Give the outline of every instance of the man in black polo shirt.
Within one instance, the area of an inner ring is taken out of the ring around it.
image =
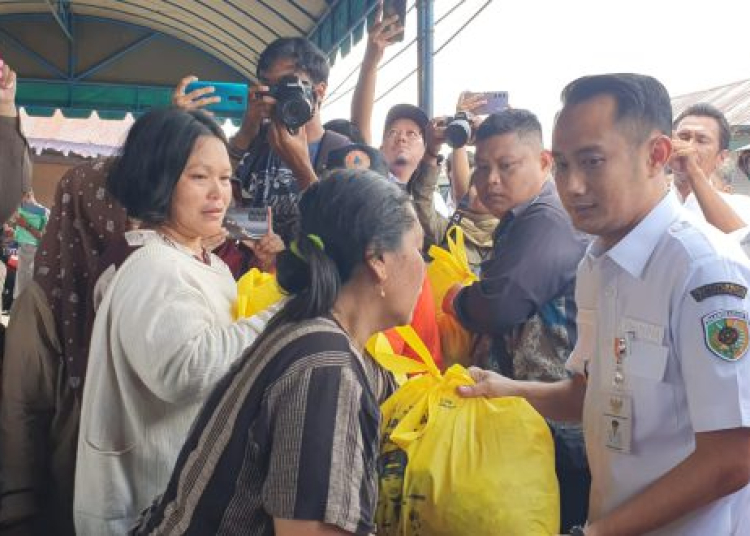
[[[493,337],[490,352],[478,365],[516,379],[556,381],[566,376],[564,365],[576,341],[574,289],[577,266],[584,253],[587,240],[575,230],[562,206],[553,182],[549,178],[552,162],[551,154],[544,149],[540,122],[530,111],[516,109],[490,115],[476,132],[476,166],[473,179],[483,205],[501,220],[495,232],[492,257],[482,264],[480,281],[462,289],[456,288],[445,297],[444,309],[455,316],[466,329]],[[562,528],[585,522],[589,485],[580,425],[553,423],[558,450],[558,475],[561,483]]]

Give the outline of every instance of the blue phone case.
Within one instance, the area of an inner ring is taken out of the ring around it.
[[[186,94],[194,90],[210,86],[215,88],[214,92],[203,96],[205,97],[216,96],[221,98],[220,102],[206,106],[206,109],[220,114],[224,113],[229,114],[241,114],[246,110],[248,98],[248,88],[247,84],[239,83],[216,82],[208,81],[196,81],[189,84],[185,90]]]

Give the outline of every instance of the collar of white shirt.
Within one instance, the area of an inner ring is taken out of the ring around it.
[[[616,244],[606,252],[597,239],[592,245],[589,255],[595,258],[605,255],[627,272],[636,278],[640,278],[647,263],[664,233],[680,213],[682,209],[681,203],[673,192],[669,192],[649,213],[641,222]]]

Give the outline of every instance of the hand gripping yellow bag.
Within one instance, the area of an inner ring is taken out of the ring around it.
[[[524,399],[513,397],[494,399],[463,399],[455,393],[456,386],[474,383],[465,369],[455,364],[443,376],[431,367],[429,354],[413,332],[399,327],[399,332],[424,360],[429,373],[408,380],[382,405],[381,448],[379,463],[379,497],[376,518],[379,536],[529,536],[559,534],[559,494],[555,468],[553,440],[546,422]]]
[[[460,324],[454,317],[443,312],[442,306],[446,293],[456,284],[469,285],[478,280],[477,276],[470,269],[465,249],[464,234],[460,227],[454,226],[449,229],[446,236],[448,250],[432,245],[428,252],[433,261],[427,266],[427,274],[432,286],[436,312],[436,319],[440,335],[441,347],[445,364],[470,364],[470,355],[474,342],[475,336],[464,328]]]
[[[241,318],[253,316],[267,309],[276,303],[284,297],[277,283],[275,275],[263,272],[256,268],[252,268],[238,280],[237,286],[238,290],[234,313],[235,320]]]

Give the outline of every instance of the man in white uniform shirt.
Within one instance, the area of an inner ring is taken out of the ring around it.
[[[673,152],[669,165],[673,172],[675,189],[684,203],[685,208],[704,219],[721,230],[727,232],[726,223],[728,208],[715,198],[720,197],[745,225],[750,225],[750,199],[745,196],[728,193],[712,179],[729,157],[729,144],[731,136],[730,126],[723,113],[712,105],[704,103],[699,103],[689,107],[680,114],[674,122]]]
[[[556,165],[555,177],[560,196],[576,227],[597,237],[579,266],[576,292],[579,338],[567,365],[571,378],[552,384],[513,381],[490,372],[472,369],[477,386],[458,388],[464,396],[524,396],[546,417],[562,420],[582,419],[593,482],[588,525],[571,529],[571,534],[592,536],[623,535],[717,536],[750,534],[750,359],[748,354],[750,302],[747,295],[750,266],[737,245],[720,232],[689,217],[667,185],[664,169],[672,154],[670,101],[666,89],[652,77],[626,74],[585,77],[571,83],[563,92],[563,107],[554,129],[552,149]]]

